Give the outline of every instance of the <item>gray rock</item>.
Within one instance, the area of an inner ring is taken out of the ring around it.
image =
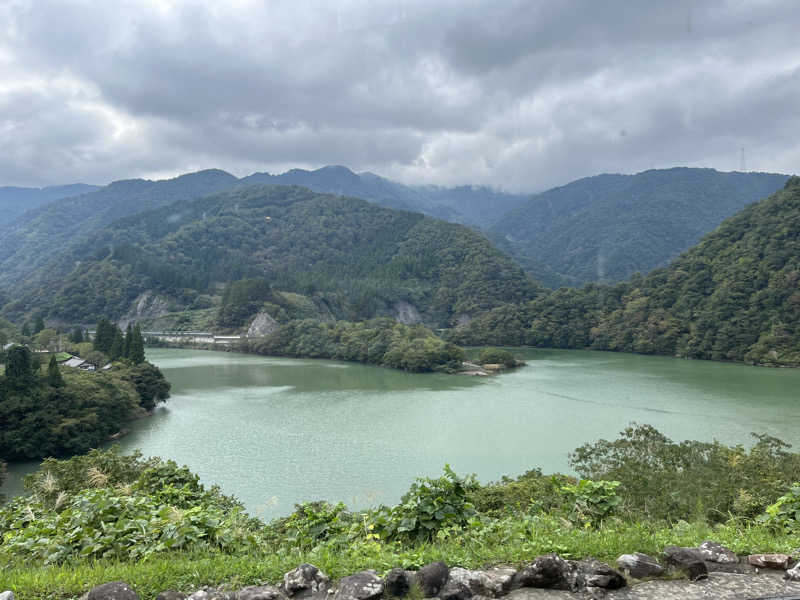
[[[442,590],[440,590],[438,597],[441,600],[469,600],[473,595],[472,591],[462,582],[449,579]]]
[[[442,561],[424,565],[416,574],[416,581],[425,597],[436,597],[444,587],[447,582],[449,575],[448,566]]]
[[[739,562],[739,558],[734,552],[718,543],[713,541],[704,541],[698,548],[699,554],[704,561],[727,564],[735,564]]]
[[[665,562],[669,565],[673,566],[683,571],[691,581],[698,581],[708,577],[708,569],[698,549],[674,546],[667,546],[664,550]]]
[[[167,590],[158,594],[155,600],[186,600],[187,595],[181,592],[172,590]]]
[[[365,570],[341,579],[338,585],[334,596],[334,600],[374,600],[382,596],[384,589],[384,583],[374,570]]]
[[[286,596],[279,588],[272,586],[266,585],[264,586],[249,586],[242,589],[236,594],[236,600],[287,600]]]
[[[663,567],[653,558],[648,555],[636,552],[638,553],[621,555],[616,561],[618,567],[629,574],[632,578],[641,579],[647,577],[652,577],[661,575],[664,571]]]
[[[505,595],[510,591],[516,574],[516,570],[508,567],[496,567],[484,572],[492,582],[493,589],[499,590],[496,595]]]
[[[519,587],[548,588],[554,589],[569,590],[575,588],[576,572],[576,563],[564,559],[555,554],[548,554],[536,558],[516,574],[514,586]]]
[[[421,316],[417,308],[412,304],[401,300],[394,304],[393,309],[396,320],[402,324],[409,325],[417,324],[422,322]]]
[[[748,556],[748,563],[755,567],[772,569],[785,570],[789,568],[791,563],[791,557],[785,554],[755,554]]]
[[[591,588],[599,588],[609,590],[615,590],[626,586],[627,582],[622,574],[615,570],[609,564],[596,560],[586,560],[577,562],[577,577],[573,587],[578,589]]]
[[[247,332],[247,337],[255,337],[269,335],[279,328],[279,324],[268,312],[259,312],[250,325]]]
[[[407,571],[401,568],[394,568],[387,573],[384,579],[385,590],[390,596],[399,597],[403,597],[408,594],[414,581],[414,576],[413,572]]]
[[[800,563],[792,568],[786,571],[784,575],[784,579],[795,582],[800,582]]]
[[[1,593],[0,594],[0,600],[15,600],[15,597],[12,591],[5,591]]]
[[[284,575],[282,587],[284,592],[289,596],[296,599],[306,598],[314,595],[327,592],[330,586],[330,580],[326,574],[314,565],[304,563]]]
[[[92,588],[88,593],[87,600],[139,600],[139,596],[130,587],[127,583],[120,581],[103,584]]]
[[[213,588],[203,588],[189,595],[187,600],[236,600],[236,594],[232,592],[226,592],[226,591]]]

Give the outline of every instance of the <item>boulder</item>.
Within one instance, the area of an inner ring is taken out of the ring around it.
[[[253,320],[248,329],[247,334],[248,337],[256,337],[268,335],[274,332],[279,327],[279,323],[267,312],[259,312]]]
[[[653,577],[661,575],[664,571],[663,567],[653,558],[645,554],[637,553],[621,555],[616,561],[617,566],[633,578],[640,579],[647,577]]]
[[[5,591],[1,593],[0,594],[0,600],[15,600],[15,597],[12,591]]]
[[[287,600],[286,596],[281,590],[273,586],[265,585],[263,586],[249,586],[242,589],[236,594],[236,600]]]
[[[93,587],[88,593],[87,600],[139,600],[139,596],[130,587],[127,583],[120,581],[107,583]]]
[[[173,590],[167,590],[163,591],[157,595],[156,600],[186,600],[187,595],[181,592]]]
[[[508,567],[495,567],[485,572],[491,581],[493,588],[491,589],[499,590],[496,595],[505,595],[510,591],[516,574],[516,570]]]
[[[213,588],[203,588],[189,595],[187,600],[235,600],[236,596],[235,592],[227,592]]]
[[[444,587],[447,582],[449,575],[448,566],[442,561],[427,564],[420,569],[416,575],[416,581],[425,597],[436,597]]]
[[[451,584],[458,584],[462,585],[468,589],[470,597],[476,595],[491,597],[496,597],[502,594],[502,586],[494,581],[487,573],[480,571],[473,571],[459,567],[455,567],[450,569],[447,587]]]
[[[702,560],[716,563],[731,564],[735,564],[739,562],[739,558],[734,552],[718,543],[713,541],[705,541],[697,548]]]
[[[792,562],[791,557],[785,554],[755,554],[748,556],[748,563],[755,567],[772,569],[785,570],[789,568]]]
[[[401,568],[394,568],[386,574],[384,581],[385,590],[388,595],[395,597],[403,597],[408,594],[414,582],[415,576],[413,572],[405,570]]]
[[[383,595],[384,589],[384,583],[374,570],[365,570],[343,578],[339,582],[334,596],[334,600],[375,600]]]
[[[304,563],[284,575],[282,586],[283,591],[292,598],[302,599],[321,593],[327,592],[330,586],[330,580],[325,573],[315,566],[307,563]]]
[[[536,558],[516,574],[515,581],[515,587],[547,588],[569,590],[573,589],[576,577],[576,570],[575,563],[564,559],[555,554],[547,554]]]
[[[800,563],[792,568],[787,570],[784,575],[784,579],[795,582],[800,582]]]
[[[437,596],[441,600],[468,600],[472,598],[473,594],[467,585],[460,581],[456,581],[449,579]]]
[[[674,546],[667,546],[664,550],[664,555],[666,563],[683,571],[691,581],[697,581],[708,578],[708,569],[698,549]]]
[[[577,577],[573,587],[578,589],[593,588],[599,588],[607,590],[615,590],[626,586],[627,582],[622,574],[615,570],[609,564],[596,560],[586,560],[577,562]]]

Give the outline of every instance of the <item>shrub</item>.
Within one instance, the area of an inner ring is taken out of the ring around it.
[[[480,364],[500,364],[510,368],[516,366],[516,360],[511,352],[507,350],[491,347],[482,350],[478,359]]]

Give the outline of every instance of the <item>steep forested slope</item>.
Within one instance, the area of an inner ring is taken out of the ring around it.
[[[71,197],[97,190],[98,186],[83,184],[69,184],[71,185],[55,186],[40,188],[10,187],[0,187],[0,230],[16,219],[25,212],[59,199]]]
[[[592,284],[580,289],[563,289],[527,303],[501,307],[453,332],[451,339],[457,343],[500,343],[569,348],[591,347],[597,349],[678,355],[684,357],[800,365],[800,177],[791,177],[785,188],[762,201],[747,207],[665,268],[612,287]]]
[[[300,187],[259,186],[238,188],[225,193],[146,212],[122,219],[99,231],[43,269],[38,278],[48,284],[34,288],[3,308],[3,313],[18,319],[41,309],[51,318],[72,322],[90,323],[100,316],[119,317],[130,308],[131,302],[144,290],[155,290],[181,305],[190,305],[200,292],[218,293],[222,283],[248,278],[263,278],[275,288],[319,297],[338,318],[362,319],[387,313],[398,300],[413,304],[429,324],[447,324],[463,315],[474,315],[509,301],[521,301],[536,294],[537,287],[512,260],[493,248],[484,237],[460,225],[446,223],[415,213],[386,209],[355,198],[317,194]]]
[[[523,205],[507,214],[491,228],[491,236],[500,248],[509,252],[530,272],[536,276],[542,263],[565,278],[554,282],[577,284],[592,281],[611,283],[622,280],[637,272],[644,273],[667,263],[744,206],[767,196],[782,187],[788,176],[762,173],[723,173],[710,169],[676,168],[646,171],[635,175],[600,175],[579,180],[532,197]]]

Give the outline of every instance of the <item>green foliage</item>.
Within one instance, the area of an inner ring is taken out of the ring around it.
[[[499,307],[452,332],[448,339],[458,344],[521,344],[544,347],[581,348],[646,353],[774,365],[800,365],[800,186],[789,185],[785,189],[741,211],[665,268],[616,286],[588,285],[580,289],[562,289],[522,304]]]
[[[230,192],[128,217],[98,231],[66,253],[73,269],[58,261],[40,271],[43,283],[36,288],[36,277],[14,292],[19,300],[2,307],[5,314],[20,316],[43,306],[44,297],[51,317],[82,323],[101,315],[117,318],[127,312],[136,296],[150,289],[175,299],[176,308],[185,308],[220,283],[247,282],[229,286],[217,321],[227,327],[238,327],[269,298],[268,287],[309,296],[339,319],[358,320],[393,314],[399,301],[415,305],[427,323],[448,325],[463,315],[475,315],[505,302],[519,302],[537,293],[538,288],[510,258],[495,250],[483,236],[468,229],[412,213],[388,210],[354,198],[320,195],[301,188],[269,186],[237,188]]]
[[[69,337],[69,341],[75,344],[84,343],[84,335],[82,327],[75,327],[70,333]]]
[[[158,367],[148,362],[141,362],[128,369],[124,378],[133,384],[140,398],[140,405],[147,411],[151,411],[158,403],[165,402],[169,397],[169,393],[171,385],[164,377],[162,373]]]
[[[269,526],[269,534],[275,543],[288,543],[299,548],[312,548],[327,540],[346,534],[351,528],[354,522],[352,514],[348,512],[343,503],[332,504],[322,501],[316,502],[306,502],[295,505],[295,510],[289,517],[275,521]]]
[[[18,345],[11,348],[7,353],[5,373],[5,383],[11,390],[22,391],[29,389],[35,383],[35,378],[31,352],[27,347]]]
[[[622,482],[618,492],[622,502],[621,509],[640,518],[683,520],[700,518],[713,522],[725,521],[731,514],[751,518],[762,512],[766,506],[774,502],[789,483],[800,479],[800,454],[787,452],[788,445],[772,437],[758,434],[754,447],[748,450],[741,446],[726,446],[717,442],[710,443],[694,441],[673,442],[649,425],[635,425],[624,429],[619,439],[612,441],[602,440],[579,447],[570,456],[571,464],[581,476],[594,480],[610,480]]]
[[[290,321],[268,336],[249,340],[246,349],[254,353],[281,356],[324,358],[368,363],[416,372],[457,369],[465,357],[463,350],[438,338],[429,330],[421,326],[409,326],[384,318],[358,323],[340,321],[333,323],[322,323],[311,320]]]
[[[508,367],[512,367],[516,366],[516,360],[511,352],[507,350],[491,347],[489,347],[482,350],[477,361],[481,364],[499,364]]]
[[[566,513],[572,508],[566,505],[563,490],[564,486],[575,482],[574,478],[563,474],[544,475],[539,468],[528,471],[515,479],[504,477],[498,482],[493,482],[474,490],[470,494],[470,499],[479,513],[495,516],[523,513]]]
[[[252,521],[244,515],[238,502],[222,495],[215,489],[207,491],[198,481],[197,476],[172,462],[155,459],[141,460],[139,455],[123,458],[115,451],[96,451],[87,456],[67,461],[47,460],[40,472],[28,478],[27,485],[35,494],[17,498],[0,510],[0,555],[51,564],[78,558],[140,559],[156,553],[201,547],[229,552],[246,550],[253,547],[256,532]]]
[[[461,478],[449,466],[445,464],[444,475],[438,478],[418,478],[402,498],[400,504],[391,508],[382,508],[375,511],[370,515],[370,525],[384,539],[403,538],[421,540],[431,540],[441,529],[465,526],[477,514],[469,498],[470,493],[476,490],[479,486],[473,475]]]
[[[247,318],[258,312],[264,302],[272,298],[272,290],[269,282],[262,279],[245,279],[238,281],[232,282],[227,285],[224,292],[221,305],[219,309],[217,320],[218,325],[222,327],[237,327],[243,324]]]
[[[120,364],[107,371],[84,372],[78,369],[61,370],[52,356],[46,373],[40,374],[34,367],[27,348],[20,346],[12,349],[5,375],[0,377],[0,422],[4,424],[0,431],[0,455],[7,459],[28,459],[79,453],[101,444],[111,435],[120,431],[128,420],[141,414],[168,396],[169,386],[158,369],[146,362],[136,366]],[[101,366],[107,359],[100,353],[92,350],[86,360],[97,360]]]
[[[143,337],[142,336],[140,327],[137,323],[132,329],[130,339],[126,341],[127,353],[125,356],[133,365],[141,365],[145,360],[145,354]]]
[[[47,384],[54,388],[58,388],[64,386],[64,381],[59,369],[55,355],[52,355],[48,364],[47,377]]]
[[[620,498],[616,492],[621,483],[617,481],[594,481],[586,479],[582,479],[574,484],[568,484],[562,487],[562,491],[570,500],[572,507],[570,514],[573,520],[588,526],[597,526],[607,518],[615,514],[620,503]]]
[[[793,483],[790,487],[787,493],[783,495],[773,504],[767,507],[765,514],[760,517],[759,521],[784,528],[788,530],[796,531],[800,530],[800,483]]]

